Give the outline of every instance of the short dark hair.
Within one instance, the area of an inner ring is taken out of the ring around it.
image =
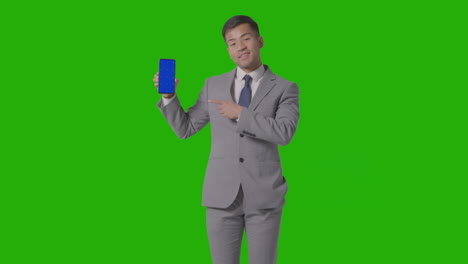
[[[260,36],[259,29],[257,24],[253,19],[248,16],[240,15],[230,18],[224,25],[222,31],[222,35],[224,40],[226,40],[225,35],[228,30],[232,29],[241,24],[245,24],[246,23],[250,25],[251,29],[253,29],[257,34],[257,36]]]

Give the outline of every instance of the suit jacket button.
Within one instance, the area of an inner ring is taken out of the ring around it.
[[[245,159],[241,158],[238,160],[242,163],[244,160]]]
[[[244,134],[240,134],[240,137],[244,137]]]

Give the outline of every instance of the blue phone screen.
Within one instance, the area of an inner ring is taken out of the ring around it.
[[[170,94],[175,93],[175,60],[171,59],[160,59],[159,66],[159,93],[166,93]]]

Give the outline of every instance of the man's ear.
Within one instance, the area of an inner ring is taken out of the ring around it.
[[[262,49],[264,45],[264,41],[262,36],[259,36],[260,49],[261,47]]]

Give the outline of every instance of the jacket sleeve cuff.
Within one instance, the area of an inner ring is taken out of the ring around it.
[[[239,117],[237,125],[236,132],[240,133],[245,134],[252,137],[256,137],[256,136],[251,130],[251,125],[253,122],[253,118],[254,112],[245,107],[244,106],[240,116]]]

